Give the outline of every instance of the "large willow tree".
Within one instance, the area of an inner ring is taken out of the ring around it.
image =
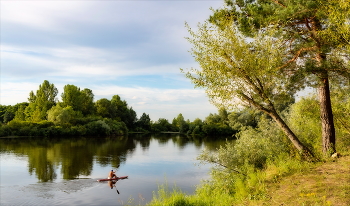
[[[280,105],[293,98],[293,94],[288,86],[289,78],[281,70],[277,69],[283,62],[283,57],[286,49],[280,49],[285,46],[283,41],[272,37],[267,33],[256,34],[253,39],[246,39],[234,24],[227,24],[219,26],[206,22],[203,24],[199,24],[197,32],[189,28],[191,36],[188,40],[193,45],[192,54],[200,65],[201,69],[191,69],[185,74],[198,87],[205,88],[211,102],[220,107],[233,108],[239,104],[248,107],[254,107],[264,112],[273,118],[284,132],[293,144],[302,154],[308,158],[312,156],[308,148],[303,145],[281,117],[276,108]]]
[[[224,30],[227,24],[236,25],[242,36],[254,38],[256,34],[263,33],[272,29],[276,31],[271,35],[284,42],[284,46],[276,49],[284,49],[283,58],[279,65],[275,65],[275,69],[290,77],[289,84],[293,85],[296,89],[301,89],[306,86],[310,86],[318,88],[318,96],[320,104],[320,114],[322,126],[323,152],[328,156],[336,151],[335,144],[335,133],[330,94],[330,78],[342,76],[349,79],[349,56],[350,34],[350,0],[331,0],[327,1],[323,0],[226,0],[226,7],[216,10],[209,20],[209,21]]]

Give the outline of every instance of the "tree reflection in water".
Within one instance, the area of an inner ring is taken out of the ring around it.
[[[217,147],[212,145],[213,143],[217,144],[218,139],[211,141],[207,139],[205,141],[200,138],[192,138],[182,137],[178,135],[162,134],[157,135],[137,135],[126,137],[104,138],[66,138],[52,139],[30,138],[18,138],[0,139],[0,152],[11,153],[20,156],[28,156],[28,170],[31,175],[34,173],[40,182],[48,182],[57,179],[57,170],[60,170],[63,179],[74,179],[80,176],[89,176],[92,171],[94,162],[102,166],[110,166],[116,169],[126,160],[127,154],[132,154],[138,143],[143,150],[147,150],[150,144],[151,139],[156,139],[160,145],[167,144],[169,140],[178,145],[180,149],[184,148],[189,142],[194,142],[198,148],[205,144],[208,149],[216,149]]]

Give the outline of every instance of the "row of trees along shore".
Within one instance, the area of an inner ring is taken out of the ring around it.
[[[170,122],[166,118],[161,118],[156,121],[152,121],[147,113],[143,113],[138,119],[136,112],[129,106],[125,100],[121,100],[120,96],[115,95],[109,100],[105,98],[94,101],[94,95],[92,90],[86,88],[82,90],[78,87],[74,85],[65,85],[64,90],[61,96],[62,101],[57,100],[58,91],[55,85],[45,80],[36,92],[31,91],[29,95],[28,102],[19,103],[15,105],[0,105],[0,120],[2,123],[0,131],[0,136],[42,136],[46,137],[65,136],[97,136],[124,135],[130,132],[139,132],[143,133],[156,132],[176,132],[187,135],[232,137],[236,133],[244,126],[256,126],[259,115],[248,109],[236,112],[229,113],[223,108],[219,110],[218,114],[211,114],[203,120],[198,118],[193,121],[186,120],[181,113]]]

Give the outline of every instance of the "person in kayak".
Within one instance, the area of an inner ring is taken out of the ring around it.
[[[115,185],[116,183],[116,181],[108,181],[108,184],[111,189],[112,189],[117,186]]]
[[[117,178],[117,177],[114,171],[112,169],[109,173],[108,178],[109,179]]]

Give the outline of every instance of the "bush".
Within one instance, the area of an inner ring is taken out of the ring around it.
[[[8,125],[2,125],[1,123],[0,130],[0,137],[9,136],[12,134],[11,129]]]
[[[236,141],[226,143],[226,145],[219,148],[216,153],[205,151],[197,158],[206,163],[212,163],[215,165],[211,173],[212,179],[205,187],[209,187],[217,193],[220,193],[232,196],[235,200],[248,199],[264,199],[266,196],[266,189],[264,183],[265,175],[264,171],[272,161],[273,162],[279,158],[279,156],[289,157],[291,153],[292,149],[288,140],[275,123],[267,119],[261,119],[257,128],[248,127],[244,130],[237,134],[238,138]]]
[[[110,127],[110,134],[119,135],[126,135],[128,134],[128,130],[125,123],[120,121],[109,119],[105,119],[106,124]]]
[[[86,132],[87,135],[92,136],[106,136],[110,135],[111,129],[109,125],[104,122],[106,121],[102,120],[98,120],[89,123],[85,125],[87,131]]]
[[[277,154],[289,154],[290,150],[289,143],[283,133],[280,131],[275,123],[265,119],[262,119],[257,129],[249,128],[237,134],[238,138],[235,142],[229,143],[219,149],[217,153],[213,154],[207,151],[202,153],[199,157],[199,159],[205,162],[211,162],[219,165],[224,166],[230,170],[236,170],[247,174],[245,167],[257,169],[263,169],[268,159],[274,159]]]
[[[86,135],[87,131],[87,129],[83,126],[79,125],[77,126],[72,126],[70,129],[70,136],[82,136]]]
[[[319,113],[319,105],[318,101],[314,95],[309,97],[303,98],[296,103],[291,106],[290,111],[288,115],[288,123],[293,131],[303,144],[312,150],[313,153],[321,157],[322,146],[321,124]]]

